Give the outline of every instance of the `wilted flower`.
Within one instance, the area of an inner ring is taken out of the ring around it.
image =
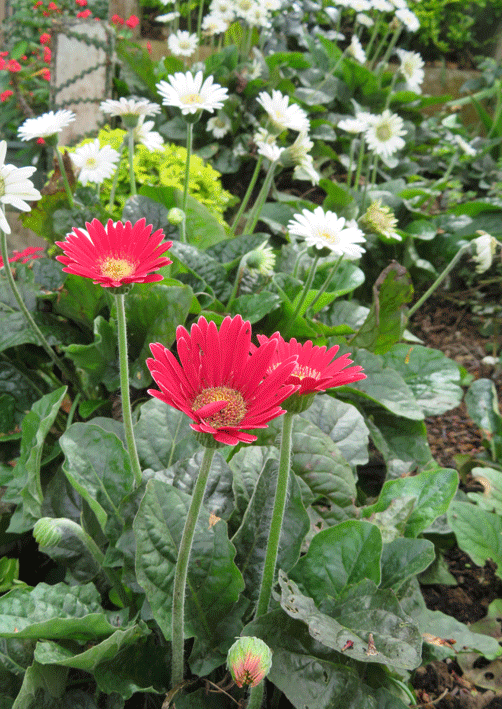
[[[272,248],[267,245],[267,239],[261,245],[247,254],[246,259],[246,268],[253,273],[258,273],[264,276],[270,276],[273,274],[276,261],[276,258]]]
[[[227,666],[231,673],[233,679],[238,687],[249,686],[253,687],[259,684],[267,675],[270,670],[272,663],[272,652],[265,642],[258,638],[254,637],[239,637],[231,647],[228,652],[227,659]]]
[[[498,242],[495,238],[486,232],[479,230],[476,233],[480,235],[471,242],[473,249],[472,254],[476,263],[476,272],[480,274],[488,270],[491,266]]]
[[[207,322],[203,316],[191,328],[190,332],[180,325],[176,332],[178,361],[169,349],[158,342],[150,345],[153,356],[146,363],[160,391],[151,388],[148,393],[184,413],[192,419],[191,429],[205,435],[201,442],[212,447],[215,442],[227,445],[235,445],[240,442],[248,443],[256,440],[256,436],[245,431],[251,429],[266,428],[270,420],[284,413],[280,405],[295,389],[294,385],[284,385],[296,365],[296,356],[286,360],[270,374],[266,374],[275,352],[274,342],[256,349],[251,353],[251,324],[238,315],[233,318],[226,316],[218,330],[214,322]]]
[[[398,221],[389,207],[381,204],[381,198],[371,204],[359,221],[361,226],[371,232],[382,236],[388,239],[401,241],[401,236],[395,231]]]
[[[350,43],[347,49],[347,53],[351,56],[362,65],[366,62],[366,55],[360,41],[356,35],[353,35]]]
[[[140,116],[137,124],[134,130],[134,141],[142,144],[150,151],[162,150],[164,146],[164,142],[162,136],[156,131],[152,130],[154,123],[153,121],[145,121],[144,116]]]
[[[468,156],[472,157],[476,155],[476,151],[468,142],[463,139],[460,135],[456,134],[454,137],[454,140],[457,144],[464,152]]]

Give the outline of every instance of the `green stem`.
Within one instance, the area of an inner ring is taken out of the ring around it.
[[[207,447],[204,451],[204,455],[198,476],[194,486],[180,545],[176,566],[173,590],[172,615],[172,689],[182,682],[184,677],[184,607],[188,566],[197,521],[200,511],[215,449]]]
[[[67,175],[62,156],[56,144],[54,148],[57,158],[60,170],[63,183],[70,207],[73,208],[74,204],[73,195],[69,184]]]
[[[289,325],[293,324],[300,312],[306,299],[314,278],[320,256],[316,255],[314,258],[312,265],[310,269],[297,305],[292,317],[291,318],[286,329],[287,331]]]
[[[349,165],[347,179],[347,186],[350,190],[351,185],[353,169],[353,164],[355,148],[355,142],[354,138],[350,141],[349,156]]]
[[[354,189],[358,189],[362,170],[363,162],[365,151],[365,141],[363,136],[361,135],[360,141],[360,145],[356,170],[356,173],[354,181]]]
[[[248,234],[252,233],[258,221],[264,204],[268,195],[273,178],[275,169],[277,162],[271,162],[261,189],[259,193],[256,201],[252,208],[251,213],[244,227],[243,233]]]
[[[301,259],[305,253],[307,253],[309,247],[306,247],[306,248],[300,251],[296,259],[292,274],[294,278],[297,278],[298,271]]]
[[[233,236],[241,218],[246,208],[253,191],[255,185],[258,178],[263,160],[263,156],[259,155],[255,168],[254,172],[238,211],[232,223],[231,236]]]
[[[431,286],[417,302],[408,310],[407,318],[408,322],[414,314],[421,306],[434,292],[458,262],[463,254],[470,249],[470,242],[461,247],[457,253]]]
[[[264,681],[256,686],[251,688],[247,705],[246,709],[259,709],[262,707],[264,691]]]
[[[323,284],[314,299],[310,304],[307,311],[310,311],[320,298],[326,290],[334,274],[338,268],[344,256],[340,256],[335,262],[332,267],[329,271],[327,276]]]
[[[7,243],[7,238],[3,230],[0,230],[0,248],[4,266],[5,273],[11,290],[19,307],[25,318],[28,324],[38,339],[40,344],[48,355],[55,366],[59,368],[65,377],[76,387],[78,391],[82,392],[80,384],[73,374],[67,367],[63,361],[56,355],[32,317],[25,305],[22,297],[17,287],[8,258]]]
[[[130,183],[131,195],[137,195],[136,182],[134,170],[134,128],[128,128],[128,146],[129,168]]]
[[[134,475],[135,485],[137,487],[142,483],[142,473],[135,442],[132,419],[132,414],[129,391],[129,374],[127,344],[127,330],[125,310],[125,298],[124,294],[115,294],[117,314],[117,321],[121,393],[123,418],[127,447]]]
[[[122,154],[126,143],[125,138],[119,149],[119,158],[117,163],[117,167],[114,175],[108,205],[108,212],[112,213],[114,208],[114,203],[116,191],[118,183],[119,171],[121,160]]]
[[[387,30],[382,37],[368,68],[372,71],[374,69],[379,55],[387,43],[387,39],[390,33],[390,30]]]
[[[399,25],[394,32],[388,44],[384,55],[381,61],[382,64],[385,65],[387,64],[393,50],[401,33],[402,29],[402,25]]]
[[[197,29],[198,49],[198,53],[201,41],[201,27],[204,8],[204,0],[200,0],[199,5],[197,23]]]
[[[376,20],[375,21],[375,22],[371,36],[369,41],[366,47],[366,55],[368,60],[370,60],[370,55],[381,24],[381,23]]]
[[[277,483],[265,560],[260,590],[255,615],[255,620],[268,612],[274,579],[279,545],[286,503],[290,466],[291,448],[294,413],[286,412],[283,417],[281,444]]]
[[[190,167],[190,161],[192,149],[193,135],[193,123],[187,121],[187,135],[186,146],[187,154],[185,166],[185,176],[183,193],[182,210],[185,216],[180,226],[180,239],[182,243],[186,243],[186,218],[188,199]]]
[[[235,278],[233,287],[232,292],[229,299],[226,307],[226,311],[230,312],[231,307],[237,295],[240,283],[242,279],[243,274],[247,260],[248,254],[245,254],[240,261]]]

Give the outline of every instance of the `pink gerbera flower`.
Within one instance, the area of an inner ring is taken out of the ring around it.
[[[314,346],[311,340],[302,345],[294,337],[287,343],[277,331],[269,338],[263,335],[257,336],[260,343],[260,347],[275,341],[276,349],[272,364],[272,370],[284,360],[288,360],[293,356],[297,356],[297,364],[286,382],[287,384],[296,385],[298,389],[294,398],[305,395],[313,395],[317,392],[351,383],[366,378],[362,366],[353,364],[348,353],[335,358],[340,346],[336,345],[328,349],[324,346]],[[312,403],[313,397],[309,397],[308,404]],[[302,406],[299,410],[303,410]]]
[[[87,233],[74,227],[73,232],[67,235],[65,242],[55,242],[64,250],[64,255],[55,257],[66,266],[63,271],[92,279],[104,287],[119,287],[125,284],[136,283],[145,283],[162,280],[164,276],[152,272],[173,262],[162,255],[172,246],[172,242],[161,243],[165,234],[159,229],[152,234],[152,225],[146,225],[146,220],[143,218],[133,225],[129,221],[125,223],[108,221],[106,227],[96,219],[86,225]]]
[[[216,442],[233,446],[241,441],[247,443],[257,440],[255,435],[245,433],[242,429],[266,428],[269,421],[285,413],[280,404],[297,389],[295,384],[284,385],[296,366],[296,356],[291,356],[278,363],[273,372],[267,374],[274,357],[276,346],[275,341],[267,343],[250,353],[251,341],[251,324],[238,315],[233,318],[227,317],[223,320],[219,332],[214,322],[208,323],[203,316],[191,328],[190,333],[182,326],[177,327],[177,349],[179,362],[169,350],[160,343],[150,344],[154,358],[147,359],[147,365],[160,391],[151,389],[148,393],[189,416],[194,423],[190,424],[195,431],[212,436]]]

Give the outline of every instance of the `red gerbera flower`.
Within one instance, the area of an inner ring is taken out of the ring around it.
[[[117,287],[131,283],[145,283],[162,280],[164,276],[151,272],[172,263],[170,259],[161,256],[172,246],[172,242],[161,243],[165,236],[161,228],[152,234],[152,225],[145,226],[147,221],[143,218],[133,225],[129,221],[125,223],[119,222],[115,223],[110,219],[105,227],[97,218],[86,224],[87,233],[74,227],[73,232],[68,234],[64,242],[55,242],[64,250],[64,256],[55,257],[66,266],[63,271],[92,279],[104,287]]]
[[[251,324],[238,315],[233,318],[228,316],[223,320],[219,332],[214,322],[208,323],[203,316],[191,328],[190,333],[182,326],[177,327],[177,349],[179,362],[169,350],[158,342],[150,345],[154,358],[147,359],[147,366],[161,391],[150,389],[148,393],[189,416],[195,422],[190,425],[195,431],[213,436],[214,440],[227,445],[235,445],[241,441],[247,443],[256,440],[256,436],[246,433],[241,429],[266,428],[269,421],[285,412],[279,405],[298,387],[284,384],[296,366],[296,357],[290,357],[279,363],[272,373],[267,374],[275,353],[276,342],[269,342],[251,352]]]
[[[328,349],[324,346],[314,346],[311,340],[302,345],[294,337],[287,343],[277,331],[269,338],[262,335],[258,335],[260,346],[276,341],[276,351],[272,363],[272,367],[278,366],[282,361],[296,355],[298,359],[296,367],[286,382],[290,384],[295,384],[299,386],[297,395],[305,395],[348,384],[366,378],[362,366],[353,364],[349,353],[336,358],[339,346],[334,346]]]

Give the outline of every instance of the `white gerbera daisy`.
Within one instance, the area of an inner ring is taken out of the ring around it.
[[[365,242],[364,234],[358,227],[351,224],[347,226],[345,218],[339,217],[333,212],[324,210],[319,206],[312,212],[307,209],[302,210],[302,214],[296,214],[288,224],[289,233],[304,238],[307,245],[322,249],[329,248],[335,255],[345,257],[352,260],[360,257],[365,250],[357,244]]]
[[[156,86],[159,93],[163,97],[162,105],[174,106],[180,108],[183,115],[195,114],[203,110],[211,112],[222,107],[228,96],[227,89],[214,82],[213,76],[209,76],[203,83],[203,74],[200,70],[195,76],[190,71],[185,74],[178,72],[170,76],[168,81],[160,81]]]
[[[107,99],[101,102],[100,107],[101,111],[112,116],[153,116],[161,111],[159,104],[151,102],[146,99],[129,99],[124,96],[117,100]]]
[[[173,11],[173,12],[160,15],[156,16],[155,20],[158,22],[164,23],[168,23],[173,21],[177,18],[180,17],[180,13],[176,11]]]
[[[173,3],[175,1],[173,0],[160,0],[161,4],[165,6],[166,6]]]
[[[407,132],[404,128],[403,120],[399,115],[392,113],[388,108],[379,116],[374,116],[365,132],[365,138],[369,148],[379,156],[385,159],[390,157],[398,150],[404,147],[405,142],[401,136]]]
[[[343,119],[338,122],[337,127],[349,133],[357,134],[367,130],[375,116],[368,112],[358,112],[355,117],[350,117]]]
[[[161,135],[156,131],[152,130],[154,123],[153,121],[144,121],[144,116],[141,116],[136,127],[134,129],[134,141],[142,144],[150,151],[162,150],[164,146],[164,141]]]
[[[229,118],[223,113],[219,113],[218,115],[209,119],[206,127],[207,131],[212,133],[214,137],[218,139],[223,137],[230,131],[231,127],[231,122]]]
[[[358,13],[356,16],[356,23],[360,24],[365,27],[369,28],[373,27],[374,24],[374,20],[368,15],[364,13]]]
[[[221,16],[229,22],[233,20],[235,16],[235,8],[234,3],[230,0],[212,0],[210,7],[210,14],[217,14]]]
[[[365,12],[371,10],[371,2],[368,0],[350,0],[349,7],[353,10],[357,12]]]
[[[275,128],[281,131],[287,129],[291,129],[300,132],[308,132],[310,127],[310,123],[305,112],[296,104],[289,105],[289,98],[276,90],[272,90],[272,96],[265,92],[261,92],[257,99],[258,103],[264,108]]]
[[[373,9],[383,12],[390,12],[394,10],[394,6],[392,4],[389,0],[371,0],[371,2]]]
[[[209,36],[213,36],[224,32],[228,29],[229,25],[229,21],[222,15],[214,12],[207,15],[203,18],[201,27],[205,35]]]
[[[405,77],[406,84],[408,89],[417,93],[421,93],[421,85],[424,80],[424,62],[420,54],[416,52],[409,51],[402,49],[395,49],[401,63],[398,71]]]
[[[396,10],[395,15],[399,21],[403,23],[407,30],[411,32],[416,32],[420,27],[420,23],[416,15],[411,11],[407,8],[403,7]]]
[[[68,126],[76,117],[74,113],[69,110],[62,109],[55,112],[51,111],[34,118],[29,118],[18,128],[18,136],[23,141],[41,138],[45,139],[58,133],[64,128]]]
[[[240,17],[243,17],[245,13],[246,13],[253,9],[258,3],[254,0],[234,0],[233,4],[236,15]]]
[[[193,55],[197,48],[198,44],[198,39],[196,34],[192,34],[187,31],[181,30],[169,35],[167,42],[170,53],[175,57],[182,56],[188,57]]]
[[[5,164],[7,145],[6,141],[0,141],[0,228],[7,234],[11,233],[11,229],[4,214],[3,205],[10,205],[22,211],[30,211],[30,207],[25,200],[34,201],[42,199],[39,191],[35,189],[32,182],[28,179],[35,172],[36,168],[31,166],[19,168],[13,165]]]
[[[468,156],[472,157],[476,155],[476,151],[468,142],[463,139],[460,135],[456,134],[454,137],[454,139],[457,144],[464,152]]]
[[[265,141],[255,141],[257,146],[257,152],[261,155],[267,159],[272,162],[276,162],[279,160],[284,149],[279,147],[276,143],[273,143]]]
[[[339,8],[331,7],[325,7],[324,11],[332,23],[337,23],[341,13],[341,11]]]
[[[119,152],[107,145],[100,148],[99,138],[80,146],[70,156],[73,163],[80,171],[78,179],[81,184],[85,185],[89,182],[100,184],[106,179],[112,176],[120,156]]]
[[[243,20],[251,27],[260,27],[262,28],[269,27],[271,24],[267,8],[263,6],[259,5],[255,5],[247,11],[240,13]]]
[[[366,54],[362,46],[360,41],[356,35],[353,35],[350,43],[347,49],[347,53],[351,56],[358,62],[363,65],[366,61]]]

